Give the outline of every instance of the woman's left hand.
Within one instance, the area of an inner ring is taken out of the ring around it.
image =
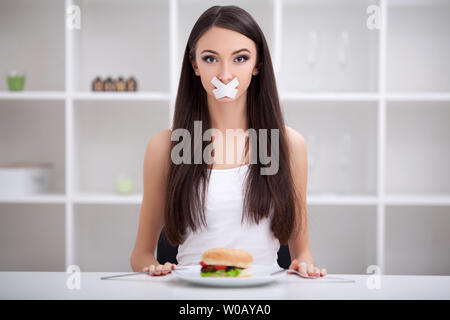
[[[289,269],[295,270],[301,273],[306,276],[310,276],[321,277],[325,276],[327,273],[326,269],[323,268],[321,269],[317,267],[313,264],[311,264],[304,262],[300,262],[296,259],[294,259],[289,267]]]

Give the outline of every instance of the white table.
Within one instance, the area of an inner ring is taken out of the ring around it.
[[[80,289],[69,289],[67,285],[69,274],[62,272],[0,272],[0,299],[109,299],[146,299],[227,300],[287,300],[328,299],[332,300],[351,299],[450,299],[450,276],[410,276],[388,275],[380,276],[380,289],[369,289],[367,283],[368,278],[374,275],[354,275],[330,274],[329,277],[336,277],[354,279],[356,283],[337,283],[325,278],[319,279],[303,279],[295,275],[287,275],[283,278],[267,285],[243,288],[218,288],[198,286],[183,281],[170,274],[165,276],[153,277],[143,274],[127,277],[104,280],[100,277],[121,273],[106,273],[84,272],[80,274]]]

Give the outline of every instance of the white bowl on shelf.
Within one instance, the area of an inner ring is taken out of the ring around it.
[[[52,163],[22,162],[16,162],[0,165],[0,196],[15,195],[13,196],[22,195],[30,195],[47,193],[49,189],[53,167]]]

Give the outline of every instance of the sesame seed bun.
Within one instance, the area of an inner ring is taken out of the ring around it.
[[[238,249],[224,248],[213,248],[204,252],[202,256],[202,260],[205,264],[210,265],[218,265],[233,266],[247,269],[251,267],[253,262],[252,256],[247,252],[243,250]]]

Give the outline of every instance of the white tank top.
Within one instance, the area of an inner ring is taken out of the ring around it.
[[[232,248],[245,250],[253,256],[253,265],[270,265],[278,269],[277,253],[280,247],[280,243],[270,230],[270,218],[264,218],[257,224],[246,219],[241,223],[244,195],[244,183],[249,164],[243,166],[226,169],[212,169],[209,182],[206,195],[205,216],[207,227],[202,226],[194,232],[188,227],[185,241],[178,248],[177,260],[179,265],[196,265],[200,263],[203,252],[211,248]]]

